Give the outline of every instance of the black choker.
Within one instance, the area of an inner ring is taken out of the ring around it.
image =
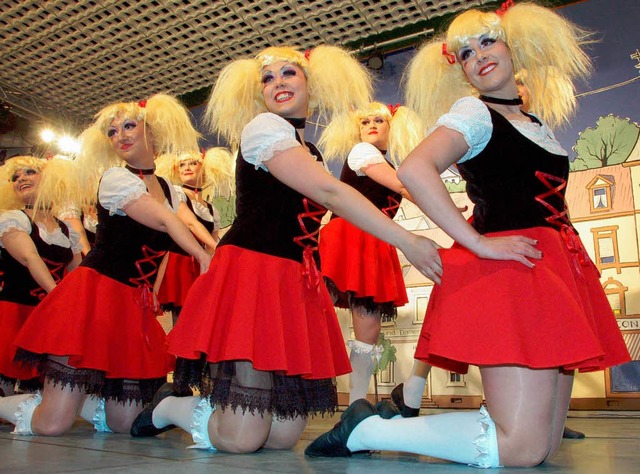
[[[284,117],[284,119],[288,122],[296,129],[304,129],[306,124],[306,118],[292,118]]]
[[[138,175],[140,179],[143,179],[143,175],[150,175],[154,174],[155,170],[155,166],[151,169],[140,169],[132,167],[128,165],[125,165],[125,168],[131,172]]]
[[[522,105],[523,101],[521,97],[510,99],[505,99],[486,96],[480,94],[479,98],[481,101],[491,103],[502,105]]]
[[[201,192],[203,188],[191,186],[187,184],[182,184],[182,187],[189,190],[199,193]]]

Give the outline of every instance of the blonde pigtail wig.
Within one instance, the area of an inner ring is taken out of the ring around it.
[[[592,68],[591,60],[584,50],[584,46],[593,42],[592,34],[583,29],[551,10],[532,3],[520,3],[511,7],[502,15],[500,23],[503,29],[507,44],[511,51],[515,70],[527,70],[526,84],[530,91],[531,109],[552,127],[560,125],[568,120],[576,106],[574,81],[587,79]]]
[[[189,160],[195,160],[203,164],[196,186],[202,188],[203,198],[209,200],[222,194],[226,195],[230,193],[233,188],[233,181],[234,161],[230,152],[225,147],[214,147],[207,150],[203,156],[202,152],[194,153],[185,153],[180,155],[164,154],[160,155],[156,160],[156,174],[165,178],[175,185],[180,186],[183,184],[180,179],[179,166],[182,161]]]
[[[359,107],[369,101],[372,93],[371,77],[365,68],[344,49],[333,46],[320,46],[305,53],[288,46],[266,48],[253,59],[242,59],[234,61],[223,68],[211,92],[207,105],[205,116],[205,122],[212,133],[222,137],[235,149],[239,143],[242,130],[247,123],[260,113],[268,111],[263,98],[260,73],[263,67],[283,60],[301,67],[307,79],[309,98],[309,115],[316,112],[319,120],[327,122],[335,116],[347,113],[352,107]]]
[[[200,134],[194,129],[189,112],[175,97],[165,94],[156,94],[148,99],[143,108],[146,113],[143,118],[146,125],[150,127],[153,134],[153,147],[156,155],[163,153],[178,153],[193,152],[197,153]]]
[[[171,184],[175,185],[179,185],[181,184],[177,167],[178,162],[176,156],[172,154],[165,153],[158,156],[155,160],[155,165],[156,167],[155,174],[168,180]]]
[[[95,203],[99,179],[107,169],[125,164],[118,156],[107,135],[111,123],[118,117],[140,121],[151,130],[153,151],[156,156],[166,153],[179,153],[198,150],[199,133],[194,129],[187,109],[174,97],[164,94],[156,94],[147,100],[111,104],[96,113],[94,123],[80,135],[81,148],[77,158],[80,169],[81,182],[85,183],[86,191],[82,204]]]
[[[385,119],[389,124],[389,134],[388,151],[390,159],[398,166],[408,154],[422,139],[424,135],[422,122],[417,114],[405,106],[388,106],[379,102],[370,102],[364,107],[336,117],[329,123],[322,135],[319,144],[322,149],[324,157],[329,161],[339,158],[343,162],[353,147],[361,141],[360,128],[360,123],[363,118],[371,116],[379,116]]]
[[[258,114],[267,110],[261,98],[260,75],[260,62],[255,59],[240,59],[230,63],[222,69],[210,94],[205,112],[204,123],[211,132],[224,139],[233,146],[239,145],[241,132],[245,125],[253,119]]]
[[[210,201],[215,197],[224,196],[228,196],[233,192],[235,180],[234,179],[235,161],[233,156],[229,150],[223,147],[212,147],[205,152],[203,164],[203,174],[205,182],[203,186],[203,196],[205,200]]]
[[[344,162],[350,151],[353,146],[360,141],[360,135],[357,116],[355,111],[350,111],[345,113],[337,115],[331,120],[321,134],[318,142],[318,146],[322,151],[323,158],[328,162],[337,161]]]
[[[474,90],[468,82],[460,66],[450,64],[442,52],[445,39],[441,37],[424,44],[416,53],[411,60],[403,77],[406,101],[407,106],[416,112],[427,128],[432,127],[440,116],[448,111],[458,98],[474,94]]]
[[[51,209],[54,215],[58,215],[61,210],[70,204],[75,205],[80,205],[83,203],[84,193],[83,184],[80,180],[79,169],[77,163],[66,158],[54,157],[47,161],[43,169],[36,200],[34,204],[35,211]]]
[[[582,48],[591,41],[590,34],[550,9],[531,3],[516,3],[500,13],[468,10],[456,17],[448,28],[445,38],[430,42],[417,53],[410,65],[407,76],[407,103],[419,113],[429,127],[459,98],[476,93],[467,82],[456,54],[471,39],[484,35],[504,41],[511,51],[514,71],[525,69],[527,73],[526,84],[531,94],[531,109],[552,127],[565,123],[576,107],[574,84],[575,79],[587,79],[591,68],[591,60]]]
[[[308,78],[309,82],[310,108],[317,113],[318,120],[322,122],[330,122],[334,116],[344,114],[353,109],[364,108],[372,99],[373,89],[372,78],[367,69],[346,50],[335,46],[321,45],[310,51],[309,55]]]
[[[406,106],[399,106],[395,111],[390,122],[388,154],[393,163],[398,167],[413,149],[420,143],[425,136],[425,128],[423,122],[416,112]]]
[[[25,204],[16,194],[10,179],[18,170],[31,169],[37,170],[40,175],[40,179],[33,208],[35,212],[42,211],[50,211],[55,215],[59,209],[71,202],[74,203],[79,201],[82,189],[80,183],[76,164],[69,160],[57,157],[47,160],[27,155],[13,157],[7,160],[0,170],[0,209],[4,211],[24,208]]]

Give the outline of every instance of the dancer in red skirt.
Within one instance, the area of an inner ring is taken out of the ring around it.
[[[178,210],[178,215],[211,254],[219,240],[220,214],[205,198],[205,194],[215,195],[222,189],[227,189],[230,183],[232,159],[231,155],[224,147],[210,148],[205,154],[188,153],[178,156],[164,155],[157,160],[156,175],[166,177],[179,191],[184,204]],[[197,263],[191,256],[175,245],[165,256],[159,270],[156,284],[158,288],[158,301],[163,311],[171,311],[174,326],[191,286],[200,273]],[[197,227],[189,221],[194,217],[203,227],[206,232],[198,231]],[[189,209],[188,214],[183,208]]]
[[[419,270],[439,266],[439,258],[432,241],[412,235],[387,217],[358,192],[331,176],[323,166],[318,150],[303,138],[307,114],[316,109],[322,120],[368,102],[371,89],[369,75],[349,53],[337,47],[321,46],[305,54],[288,47],[269,47],[254,58],[234,61],[223,69],[212,92],[206,111],[211,128],[240,148],[236,165],[237,217],[219,243],[209,271],[194,282],[175,329],[169,334],[170,352],[180,358],[175,377],[177,385],[194,384],[200,391],[201,397],[176,398],[171,386],[159,391],[152,409],[144,410],[132,427],[132,436],[151,436],[177,425],[191,433],[198,447],[218,449],[235,453],[253,452],[262,447],[288,449],[297,443],[310,415],[334,412],[338,403],[334,377],[351,371],[333,304],[314,260],[319,226],[326,207],[372,234],[401,248]]]
[[[16,350],[13,340],[29,315],[44,296],[54,288],[66,272],[75,268],[81,262],[79,236],[53,215],[56,195],[67,185],[68,164],[59,159],[48,161],[30,156],[19,156],[8,159],[0,169],[0,210],[0,240],[0,345],[0,396],[13,395],[17,381],[22,392],[34,391],[42,385],[36,368],[17,364],[13,361]]]
[[[487,404],[479,413],[459,412],[409,418],[382,419],[364,399],[356,402],[342,415],[342,423],[312,443],[306,451],[309,456],[343,456],[362,450],[405,451],[483,467],[512,466],[534,466],[552,457],[560,447],[575,371],[595,371],[631,360],[594,267],[568,217],[564,194],[569,168],[568,157],[542,120],[555,125],[565,119],[574,107],[573,80],[588,73],[591,63],[581,47],[585,33],[550,9],[526,3],[508,8],[510,1],[498,13],[470,10],[457,17],[447,31],[445,43],[440,40],[429,43],[417,52],[408,72],[408,102],[434,129],[400,166],[398,176],[421,209],[456,241],[451,249],[441,251],[443,270],[440,284],[433,289],[415,356],[427,364],[464,374],[470,364],[479,365]],[[455,162],[467,184],[467,191],[475,206],[471,225],[459,214],[439,175]],[[532,108],[539,116],[521,112],[513,68],[527,67]],[[435,121],[442,108],[451,109]]]
[[[107,169],[100,180],[97,203],[99,224],[96,245],[78,268],[68,275],[34,310],[16,338],[19,360],[39,363],[45,379],[43,395],[30,396],[18,395],[0,400],[0,415],[16,425],[14,433],[20,434],[60,435],[71,427],[79,413],[86,419],[105,402],[99,427],[105,431],[128,432],[133,420],[164,382],[174,360],[166,351],[164,331],[157,320],[152,288],[158,264],[173,239],[199,261],[204,271],[211,259],[175,214],[180,200],[170,184],[154,175],[154,157],[160,151],[197,150],[197,132],[193,129],[186,109],[173,97],[157,94],[146,101],[109,105],[97,114],[95,123],[83,133],[80,169],[88,175],[82,180],[89,190],[97,171]]]
[[[408,301],[399,259],[395,247],[361,230],[341,217],[334,215],[328,224],[322,228],[319,248],[324,276],[335,306],[350,309],[355,339],[349,341],[351,370],[349,402],[366,397],[374,365],[374,357],[381,350],[377,345],[382,321],[391,321],[397,316],[396,308],[405,305]],[[390,218],[394,218],[403,197],[410,197],[396,176],[395,166],[418,144],[422,136],[418,118],[407,107],[387,106],[378,102],[373,102],[354,112],[347,123],[337,120],[331,123],[323,135],[323,149],[326,159],[342,158],[348,153],[342,169],[340,180],[358,190]],[[388,149],[390,158],[385,158]]]

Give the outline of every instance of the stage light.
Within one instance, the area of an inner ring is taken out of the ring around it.
[[[51,143],[55,138],[55,133],[50,129],[43,129],[41,132],[41,139],[46,143]]]

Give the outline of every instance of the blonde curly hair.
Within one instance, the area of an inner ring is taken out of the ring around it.
[[[118,156],[107,135],[108,129],[115,118],[131,119],[141,123],[151,131],[153,152],[157,156],[164,153],[180,154],[186,152],[198,153],[198,140],[201,136],[193,127],[189,112],[175,97],[165,94],[156,94],[148,99],[137,102],[124,102],[111,104],[105,107],[95,115],[94,123],[80,135],[81,147],[78,156],[82,181],[87,192],[83,202],[94,203],[99,179],[106,170],[115,166],[123,166],[124,162]]]
[[[591,69],[591,61],[584,50],[584,46],[592,41],[590,33],[549,9],[532,3],[517,3],[501,14],[476,10],[467,10],[455,18],[444,35],[425,44],[415,55],[408,67],[405,77],[407,104],[418,112],[428,126],[432,126],[439,116],[447,112],[456,100],[464,96],[477,94],[468,81],[457,58],[458,51],[469,43],[469,39],[484,35],[504,41],[510,50],[515,71],[525,69],[527,73],[527,85],[531,93],[531,107],[548,124],[553,127],[565,123],[576,107],[574,84],[575,79],[587,79]],[[443,48],[457,57],[452,64],[443,53]]]
[[[78,202],[81,195],[81,189],[77,167],[74,162],[60,157],[55,157],[48,160],[29,155],[10,157],[0,169],[0,210],[5,211],[25,208],[25,203],[15,194],[12,178],[18,170],[35,169],[41,176],[38,186],[36,199],[33,205],[34,212],[43,211],[51,212],[55,215],[64,206],[71,202]]]
[[[213,198],[222,195],[227,195],[232,192],[233,186],[234,159],[229,150],[223,147],[211,147],[203,153],[184,153],[180,155],[163,154],[156,159],[156,174],[165,178],[175,185],[182,185],[179,173],[179,166],[181,162],[188,160],[195,160],[202,163],[202,169],[196,186],[203,189],[203,198],[208,201]]]
[[[353,107],[358,108],[369,102],[372,94],[372,80],[368,71],[347,50],[334,46],[322,45],[304,54],[291,46],[268,47],[251,59],[240,59],[233,61],[222,69],[210,94],[205,113],[205,122],[211,132],[223,137],[235,148],[239,144],[241,132],[245,125],[260,113],[268,111],[262,94],[261,75],[262,68],[280,61],[288,62],[299,66],[304,72],[307,81],[309,97],[309,114],[316,112],[320,121],[327,121],[339,114],[348,112]]]
[[[374,116],[380,116],[389,123],[389,131],[388,154],[394,164],[399,165],[409,153],[424,137],[424,126],[418,115],[406,106],[390,106],[374,101],[364,107],[336,117],[331,121],[322,134],[319,143],[323,156],[327,161],[338,160],[344,161],[349,152],[357,143],[361,142],[360,125],[363,118]]]

